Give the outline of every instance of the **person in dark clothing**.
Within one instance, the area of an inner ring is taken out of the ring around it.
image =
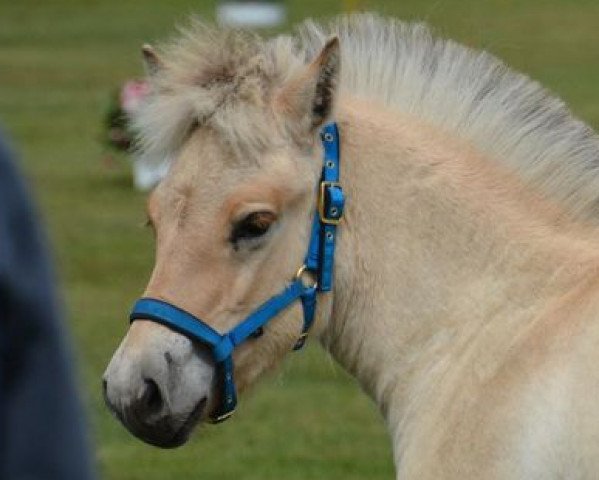
[[[53,277],[42,233],[22,180],[0,133],[0,480],[86,480],[94,478],[81,406],[75,389],[67,345],[63,334]]]

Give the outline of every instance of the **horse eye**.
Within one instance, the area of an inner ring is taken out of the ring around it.
[[[235,224],[231,234],[231,242],[235,244],[241,240],[248,240],[258,238],[266,234],[276,219],[276,215],[274,213],[267,211],[258,211],[249,214]]]

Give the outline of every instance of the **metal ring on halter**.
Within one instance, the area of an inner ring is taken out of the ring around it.
[[[302,280],[302,282],[306,288],[311,288],[316,289],[318,285],[317,279],[313,278],[312,278],[312,282],[314,282],[310,285],[305,283],[303,277],[305,273],[309,273],[312,277],[312,273],[304,263],[298,270],[295,276],[296,279]]]

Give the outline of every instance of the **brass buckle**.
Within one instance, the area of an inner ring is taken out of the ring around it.
[[[320,190],[318,200],[318,212],[320,217],[320,221],[325,224],[334,225],[338,225],[340,222],[342,217],[336,218],[332,218],[326,217],[324,209],[325,209],[325,189],[328,187],[341,187],[340,182],[328,181],[322,181],[320,184]]]

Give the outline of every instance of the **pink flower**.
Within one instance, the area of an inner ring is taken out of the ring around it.
[[[130,80],[125,83],[121,89],[120,96],[120,106],[128,115],[136,111],[139,107],[144,98],[150,93],[150,86],[147,81],[139,80]]]

